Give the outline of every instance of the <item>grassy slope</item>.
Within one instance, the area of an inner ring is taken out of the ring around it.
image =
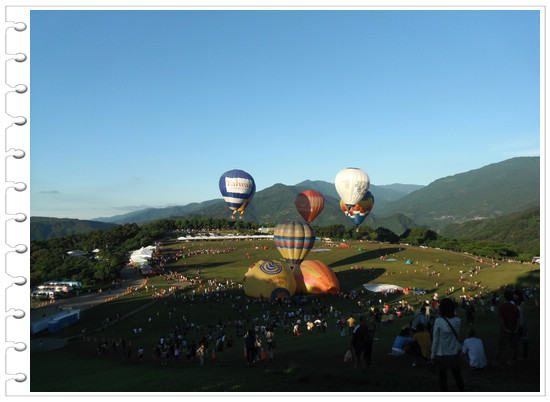
[[[91,333],[89,342],[75,340],[62,350],[31,354],[31,391],[36,392],[211,392],[417,392],[437,391],[437,377],[424,367],[412,368],[408,359],[388,356],[393,340],[401,327],[408,325],[410,316],[397,320],[394,326],[383,327],[374,349],[373,367],[366,371],[356,370],[342,360],[350,339],[339,335],[335,328],[335,317],[329,317],[329,331],[294,337],[279,329],[275,361],[261,361],[256,367],[246,367],[243,355],[243,339],[236,339],[235,328],[225,328],[235,339],[235,347],[208,359],[204,367],[171,360],[165,368],[152,359],[152,349],[162,335],[168,336],[171,326],[168,312],[175,308],[171,323],[180,322],[183,313],[192,321],[203,326],[238,318],[238,308],[244,309],[244,318],[260,317],[269,309],[272,315],[287,308],[262,306],[258,301],[249,302],[247,310],[243,291],[236,289],[219,299],[202,297],[192,303],[171,297],[156,302],[105,330]],[[539,266],[512,264],[503,264],[495,268],[486,263],[476,263],[466,255],[426,249],[369,243],[357,243],[351,248],[312,253],[307,258],[323,260],[337,272],[342,291],[359,290],[362,299],[369,299],[378,304],[379,295],[360,291],[363,283],[374,282],[428,288],[429,294],[438,291],[440,295],[453,285],[457,289],[452,296],[460,296],[459,270],[467,271],[476,265],[484,267],[474,280],[487,286],[486,293],[506,284],[538,285]],[[539,309],[531,299],[529,322],[535,341],[528,359],[513,367],[490,368],[481,373],[463,371],[468,390],[474,392],[537,392],[539,388]],[[228,278],[239,282],[250,264],[264,258],[279,259],[279,254],[272,242],[185,245],[194,248],[238,247],[228,254],[193,256],[179,261],[175,268],[192,276],[200,266],[205,280]],[[49,336],[68,336],[79,333],[83,325],[89,329],[98,327],[104,318],[125,313],[150,302],[151,293],[143,292],[83,312],[80,323]],[[488,361],[494,360],[498,323],[494,313],[479,311],[476,316],[476,328],[485,345]],[[133,355],[130,361],[122,359],[121,354],[112,352],[100,359],[96,354],[96,342],[103,338],[122,338],[133,344]],[[308,300],[318,299],[342,312],[345,318],[349,313],[364,314],[367,308],[358,306],[357,301],[335,296],[313,297]],[[145,361],[139,364],[136,359],[137,344],[143,344],[146,350]],[[357,264],[375,269],[374,273],[348,269]],[[155,278],[148,283],[160,287],[170,287],[160,278]],[[189,331],[188,340],[200,340],[198,331]],[[142,335],[134,335],[132,329],[137,326],[144,328]],[[395,295],[384,301],[391,303],[404,297]],[[391,257],[397,261],[380,261],[379,255]],[[416,307],[415,296],[403,296]],[[302,308],[308,312],[313,306],[309,303]],[[441,275],[428,276],[428,272],[437,272]],[[412,265],[404,264],[407,259],[413,261]],[[450,377],[451,391],[455,385]],[[52,376],[52,361],[56,372]],[[434,289],[436,281],[440,289]],[[459,310],[464,323],[464,314]]]

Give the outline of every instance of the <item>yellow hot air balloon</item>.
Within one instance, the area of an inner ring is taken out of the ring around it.
[[[263,297],[275,299],[292,297],[296,289],[296,282],[291,269],[287,266],[276,260],[261,260],[250,266],[244,277],[243,288],[246,295],[250,297]]]
[[[333,270],[327,265],[321,261],[317,260],[305,260],[293,270],[294,276],[296,280],[296,291],[301,293],[324,294],[336,294],[340,292],[339,282]]]

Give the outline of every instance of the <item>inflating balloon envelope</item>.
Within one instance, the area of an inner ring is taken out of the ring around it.
[[[315,242],[315,234],[313,229],[309,224],[295,220],[290,220],[285,223],[277,225],[274,232],[274,238],[276,246],[282,256],[292,269],[301,263],[310,251]]]
[[[327,265],[321,261],[317,260],[305,260],[292,271],[296,280],[296,292],[300,293],[321,294],[336,294],[340,292],[339,282],[333,270]]]
[[[250,266],[244,277],[243,285],[243,289],[246,295],[250,297],[265,297],[274,299],[279,298],[287,298],[294,295],[296,288],[296,282],[291,268],[275,260],[261,260]]]

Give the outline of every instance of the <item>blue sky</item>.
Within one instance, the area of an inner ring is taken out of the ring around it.
[[[332,182],[341,169],[354,166],[366,171],[374,185],[398,183],[426,185],[439,178],[460,173],[514,157],[540,155],[540,36],[538,11],[472,10],[420,11],[386,10],[144,11],[51,11],[31,11],[31,120],[31,215],[87,219],[116,215],[147,207],[164,207],[221,198],[217,183],[221,174],[230,169],[243,169],[254,177],[258,191],[277,183],[292,185],[307,179]]]

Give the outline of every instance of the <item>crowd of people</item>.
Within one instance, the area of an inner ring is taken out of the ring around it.
[[[488,366],[482,339],[477,337],[473,317],[476,309],[484,306],[483,299],[468,300],[464,297],[460,303],[450,298],[445,298],[435,304],[425,303],[412,320],[410,326],[404,327],[395,338],[391,354],[398,357],[407,356],[413,358],[412,366],[417,367],[421,361],[438,373],[440,391],[448,391],[447,372],[451,372],[459,391],[466,390],[460,367],[465,364],[472,370],[482,370]],[[491,366],[496,367],[503,364],[511,366],[516,362],[527,358],[530,340],[527,325],[527,315],[525,298],[530,292],[519,289],[503,289],[504,302],[499,300],[498,292],[493,293],[494,309],[499,319],[498,334],[496,338],[497,353]],[[458,307],[465,310],[467,336],[465,340],[461,335],[461,320],[456,313]]]
[[[349,336],[349,347],[355,367],[372,368],[376,340],[385,335],[381,327],[399,324],[402,328],[387,353],[398,359],[408,359],[409,364],[415,368],[425,366],[437,373],[441,391],[448,391],[447,372],[451,372],[458,390],[466,390],[461,371],[461,366],[467,366],[473,370],[483,370],[488,364],[482,339],[476,336],[476,313],[481,312],[495,312],[499,318],[497,350],[493,365],[510,364],[527,357],[530,339],[527,330],[526,298],[532,297],[531,289],[506,289],[502,292],[478,292],[480,284],[471,280],[481,268],[460,272],[462,284],[477,292],[462,292],[457,299],[446,297],[440,300],[436,296],[426,301],[424,295],[417,295],[415,306],[402,300],[390,306],[386,301],[387,295],[375,296],[369,292],[341,292],[335,297],[354,301],[356,309],[350,313],[339,310],[322,298],[308,298],[305,306],[292,298],[284,299],[250,298],[235,292],[224,292],[243,286],[225,278],[204,280],[198,271],[197,276],[167,271],[164,276],[168,283],[174,285],[168,290],[161,290],[149,285],[139,290],[152,293],[155,303],[164,303],[169,310],[167,314],[159,312],[144,323],[136,324],[131,334],[115,339],[103,338],[97,345],[98,356],[105,356],[113,351],[130,360],[135,360],[133,347],[137,344],[137,361],[151,360],[161,365],[176,364],[206,364],[210,359],[222,357],[227,350],[240,350],[247,365],[253,366],[263,360],[276,359],[277,338],[301,337],[314,332],[322,334],[336,329],[342,336]],[[195,303],[216,307],[222,305],[229,307],[232,313],[215,321],[193,320],[178,310],[180,305],[192,307]],[[160,324],[167,331],[147,354],[141,343],[149,332]],[[196,252],[203,253],[231,252],[231,249],[204,249]],[[189,283],[193,289],[188,292],[178,292],[180,283]],[[465,327],[455,312],[462,308],[465,318]],[[426,273],[432,276],[435,271],[425,266]],[[178,304],[173,303],[168,295],[173,295]],[[251,313],[260,310],[262,314]],[[351,269],[364,269],[358,266]]]

